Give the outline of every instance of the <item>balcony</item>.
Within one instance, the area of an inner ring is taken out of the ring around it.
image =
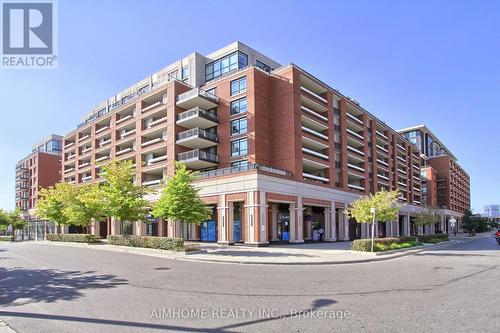
[[[355,165],[351,163],[347,163],[348,167],[349,167],[356,170],[364,173],[365,171],[365,169],[356,165]]]
[[[348,133],[352,135],[356,138],[362,141],[364,140],[364,137],[361,135],[348,128],[346,129],[347,133]]]
[[[129,114],[119,118],[116,122],[116,126],[117,125],[121,124],[128,120],[133,118],[134,116],[133,112],[132,114]]]
[[[365,187],[353,184],[348,184],[348,187],[349,189],[353,189],[361,191],[365,191]]]
[[[75,142],[71,142],[67,144],[64,146],[64,149],[67,149],[75,145]]]
[[[400,144],[398,142],[397,147],[403,151],[406,151],[406,148]]]
[[[163,101],[158,101],[154,103],[143,108],[142,108],[141,112],[144,113],[145,113],[154,109],[160,106],[166,105],[166,100],[161,100]]]
[[[303,172],[303,177],[309,179],[319,181],[324,183],[328,183],[329,181],[329,179],[325,177],[319,176],[314,175],[306,172]]]
[[[385,149],[387,148],[381,146],[377,144],[376,143],[376,147],[387,154],[388,154],[388,149]]]
[[[389,178],[387,176],[383,175],[377,173],[377,175],[378,177],[387,181],[389,181]]]
[[[85,176],[81,178],[81,181],[84,182],[90,181],[92,178],[92,176],[90,175],[86,176]]]
[[[329,156],[325,154],[320,153],[310,149],[303,147],[302,150],[302,152],[307,154],[315,156],[325,160],[328,160],[329,158]]]
[[[358,124],[359,127],[364,128],[364,124],[362,120],[361,120],[357,117],[348,112],[346,112],[346,113],[348,119],[353,121],[357,124]]]
[[[215,107],[219,104],[219,97],[218,97],[199,88],[195,88],[178,96],[177,97],[176,105],[186,110],[192,109],[196,107],[200,107],[206,110],[211,109]]]
[[[99,147],[103,147],[110,143],[111,143],[112,139],[110,137],[109,139],[103,140],[99,142]]]
[[[313,135],[319,138],[326,140],[328,140],[328,136],[325,135],[317,131],[316,131],[304,126],[301,127],[303,131]]]
[[[148,141],[143,142],[141,145],[141,147],[148,147],[157,143],[167,141],[162,137],[158,137],[160,138],[155,138]]]
[[[157,180],[153,180],[142,182],[143,187],[144,186],[156,186],[162,184],[162,179],[155,179]]]
[[[218,157],[216,154],[205,151],[200,149],[197,149],[186,152],[177,154],[177,160],[184,163],[188,168],[195,169],[201,169],[218,165]]]
[[[79,137],[78,141],[81,142],[86,140],[90,138],[91,137],[90,133],[86,134],[85,134],[80,137]]]
[[[215,113],[207,111],[201,108],[197,107],[181,113],[180,113],[177,118],[176,124],[189,129],[194,128],[200,128],[204,129],[216,126],[219,122],[218,117]]]
[[[75,158],[76,156],[76,154],[70,154],[72,155],[68,155],[66,158],[66,161],[69,161]]]
[[[311,138],[307,136],[303,135],[302,138],[303,147],[315,150],[324,150],[329,148],[329,146],[326,141],[320,140],[315,139],[317,138]]]
[[[218,144],[218,138],[217,134],[210,132],[200,128],[195,128],[180,133],[177,135],[177,139],[176,144],[180,145],[184,147],[195,149],[199,149],[206,148],[214,146]]]
[[[120,150],[116,152],[116,156],[118,156],[134,151],[134,148],[132,147],[127,147],[129,148],[125,148]]]
[[[70,167],[72,168],[64,169],[64,173],[69,173],[75,171],[75,168],[74,167]]]
[[[104,126],[98,129],[98,131],[97,129],[95,133],[96,135],[101,133],[105,132],[105,131],[110,129],[110,126],[106,125],[107,126]]]
[[[159,162],[166,161],[167,159],[167,155],[163,155],[153,158],[149,159],[146,163],[147,166],[153,165]]]
[[[159,118],[150,122],[146,124],[145,129],[145,130],[150,129],[158,125],[167,121],[167,116],[163,116],[165,117]]]
[[[316,93],[308,89],[303,86],[301,86],[301,90],[307,94],[314,97],[315,98],[326,104],[327,104],[327,100],[323,97]]]
[[[328,129],[328,127],[327,123],[314,119],[308,115],[304,114],[302,114],[301,120],[301,124],[306,127],[313,130],[320,132],[324,131]]]
[[[108,155],[100,157],[95,160],[97,162],[101,162],[106,160],[110,158],[110,157],[111,156]]]
[[[381,132],[377,130],[376,129],[376,134],[386,140],[388,140],[388,137],[384,134]]]
[[[404,170],[399,168],[397,169],[398,171],[399,172],[403,174],[405,175],[408,173]]]
[[[82,149],[81,154],[83,155],[91,151],[92,149],[91,145],[90,147],[86,147]]]
[[[126,138],[126,137],[131,135],[135,133],[136,131],[135,129],[131,129],[131,130],[121,133],[119,137],[121,139]]]
[[[349,145],[347,145],[347,149],[363,156],[364,156],[364,152],[358,149],[354,148]]]
[[[90,161],[86,161],[86,162],[79,164],[78,167],[80,169],[85,168],[91,165]]]
[[[325,122],[328,122],[328,118],[315,111],[311,110],[313,109],[308,108],[305,106],[301,106],[301,110],[306,113],[315,117]]]

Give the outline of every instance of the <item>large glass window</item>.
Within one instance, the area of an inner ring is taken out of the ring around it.
[[[231,121],[231,135],[247,133],[247,118],[245,117],[246,118],[241,118]]]
[[[268,65],[258,60],[256,60],[256,67],[257,67],[269,73],[271,71],[271,67]]]
[[[206,65],[206,82],[219,77],[224,74],[237,69],[245,67],[248,65],[248,59],[247,55],[241,52],[237,51],[220,59],[218,59]]]
[[[247,81],[246,77],[241,77],[241,78],[231,81],[230,94],[232,96],[245,92],[246,92],[247,86]]]
[[[231,102],[230,104],[231,110],[231,115],[248,112],[247,111],[247,101],[246,97]]]
[[[238,156],[242,156],[247,155],[248,151],[247,139],[245,138],[243,139],[235,140],[231,142],[231,156],[233,157]]]

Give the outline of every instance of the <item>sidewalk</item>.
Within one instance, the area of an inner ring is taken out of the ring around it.
[[[481,237],[490,237],[490,234],[481,234],[474,237],[467,237],[460,235],[447,242],[436,244],[427,244],[406,249],[373,253],[350,251],[351,242],[315,243],[308,243],[292,245],[277,244],[259,248],[240,245],[230,246],[222,246],[211,243],[198,243],[186,242],[186,244],[195,244],[200,250],[186,253],[152,249],[120,246],[104,244],[90,244],[57,242],[39,241],[38,244],[44,245],[82,247],[94,249],[159,257],[169,259],[210,263],[269,265],[320,265],[349,264],[382,261],[396,258],[428,250],[438,249],[456,243],[464,242]]]

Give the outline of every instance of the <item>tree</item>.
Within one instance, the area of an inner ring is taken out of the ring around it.
[[[153,215],[160,218],[166,219],[179,220],[185,222],[198,224],[210,218],[212,212],[203,202],[198,195],[198,191],[192,184],[198,177],[197,173],[186,169],[186,166],[182,163],[175,163],[175,175],[168,180],[167,185],[163,191],[159,200],[157,201],[153,210]]]
[[[440,222],[441,219],[439,214],[437,213],[435,208],[429,207],[426,210],[426,211],[418,213],[416,216],[415,220],[415,224],[419,226],[428,226],[433,225]]]
[[[10,224],[10,218],[7,212],[6,212],[2,209],[0,209],[0,230],[6,230]]]
[[[102,187],[102,193],[104,201],[104,210],[107,216],[109,216],[120,223],[124,221],[147,221],[146,216],[150,209],[150,204],[144,197],[151,192],[147,187],[133,184],[133,180],[135,172],[132,165],[132,161],[124,161],[120,162],[114,160],[102,167],[103,172],[102,175],[106,179],[106,183]]]
[[[462,223],[461,225],[463,230],[468,233],[469,236],[471,236],[475,233],[477,226],[477,221],[473,216],[471,210],[467,209],[464,213],[462,219]]]
[[[73,204],[78,194],[78,190],[75,185],[63,182],[65,183],[56,183],[55,186],[47,188],[42,188],[39,193],[39,199],[36,208],[36,215],[40,218],[54,222],[59,225],[68,224],[66,209]]]
[[[27,222],[21,219],[21,214],[20,209],[16,207],[16,209],[12,211],[5,211],[0,209],[0,229],[6,230],[10,225],[12,229],[12,238],[15,239],[15,232],[18,230],[22,230],[27,227]]]
[[[75,198],[67,203],[63,209],[63,215],[67,224],[79,226],[88,226],[92,220],[99,221],[105,218],[105,201],[98,184],[83,184],[75,188]]]
[[[384,190],[358,199],[351,203],[350,207],[348,209],[348,215],[353,218],[359,223],[373,223],[372,207],[375,209],[374,220],[377,221],[393,221],[397,218],[399,209],[401,205],[397,202],[400,195],[398,190],[388,192]],[[372,232],[372,243],[371,247],[373,253],[374,240],[374,236]]]

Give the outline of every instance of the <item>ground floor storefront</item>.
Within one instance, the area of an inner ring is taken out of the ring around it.
[[[243,243],[247,245],[264,246],[273,242],[289,243],[346,241],[355,239],[371,237],[370,223],[358,223],[345,215],[348,205],[361,196],[357,194],[272,176],[255,172],[203,180],[197,183],[202,200],[212,209],[212,215],[209,220],[203,222],[199,225],[184,223],[180,221],[166,221],[150,217],[149,223],[139,222],[122,222],[110,220],[103,222],[91,223],[90,232],[101,237],[124,234],[157,236],[180,237],[186,240],[212,242],[228,245]],[[375,237],[384,237],[441,233],[453,233],[450,221],[451,217],[460,220],[460,214],[446,210],[439,211],[441,222],[434,225],[424,227],[415,225],[415,217],[424,208],[412,205],[406,205],[400,208],[398,219],[394,221],[380,221],[375,226]],[[152,202],[158,199],[158,193],[149,197]]]

